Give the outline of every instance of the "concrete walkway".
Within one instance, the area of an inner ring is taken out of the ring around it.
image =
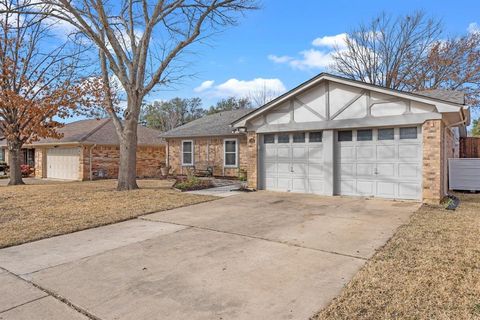
[[[306,319],[331,301],[373,253],[389,239],[398,226],[406,222],[418,203],[263,192],[243,194],[192,206],[158,213],[113,225],[88,230],[0,250],[0,319],[255,319]]]

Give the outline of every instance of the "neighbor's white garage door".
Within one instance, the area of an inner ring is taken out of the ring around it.
[[[54,148],[47,150],[47,177],[50,178],[72,180],[79,180],[80,153],[80,148]]]
[[[422,173],[422,150],[421,127],[400,128],[364,129],[340,131],[336,131],[335,164],[335,185],[336,194],[345,195],[371,196],[398,199],[421,199]]]
[[[262,189],[280,191],[310,193],[317,193],[319,194],[323,192],[324,178],[323,157],[322,136],[322,132],[312,132],[310,133],[300,132],[293,134],[267,134],[263,136],[262,147],[261,173]]]

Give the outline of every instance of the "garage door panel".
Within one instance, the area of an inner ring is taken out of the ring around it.
[[[376,195],[383,197],[390,198],[395,198],[395,183],[393,182],[379,181],[377,181],[376,185],[377,189],[376,191]]]
[[[308,169],[308,173],[310,177],[314,176],[316,177],[320,176],[323,177],[324,175],[324,171],[323,164],[314,164],[310,163]]]
[[[265,163],[264,166],[265,166],[265,170],[267,174],[276,174],[277,170],[277,164],[275,163]]]
[[[376,165],[377,170],[377,174],[375,174],[379,177],[391,177],[395,176],[395,164],[393,163],[380,163]]]
[[[353,146],[347,146],[341,145],[339,148],[339,160],[342,162],[347,162],[355,159],[355,147]]]
[[[362,145],[357,147],[356,146],[357,159],[360,160],[364,160],[371,159],[375,157],[375,146]]]
[[[421,174],[421,169],[419,164],[417,163],[402,163],[400,164],[399,165],[399,177],[404,178],[419,178]]]
[[[421,187],[419,183],[399,183],[399,196],[403,198],[416,198],[421,191]]]
[[[310,193],[321,194],[324,192],[324,181],[320,179],[309,178],[308,181],[308,189]]]
[[[277,179],[273,178],[266,177],[265,180],[265,188],[268,189],[272,189],[270,190],[277,189],[276,186],[276,180]]]
[[[265,148],[264,153],[264,159],[267,160],[275,160],[277,156],[276,149],[277,148],[272,147],[269,145],[268,144]]]
[[[420,149],[418,144],[403,144],[399,145],[399,158],[404,159],[416,159],[421,158],[420,155]]]
[[[289,177],[278,177],[277,180],[277,184],[276,189],[283,190],[290,190],[291,188],[291,178]]]
[[[304,178],[293,178],[292,181],[292,187],[291,191],[295,192],[306,193],[308,189],[307,188],[307,180]]]
[[[356,172],[357,176],[367,176],[372,177],[374,174],[374,164],[370,163],[357,163],[356,166],[357,171]]]
[[[375,183],[374,181],[366,180],[357,180],[357,191],[359,195],[366,196],[373,196],[375,193]]]
[[[301,178],[306,178],[307,176],[307,165],[303,163],[293,163],[292,166],[293,171],[293,175],[303,177]]]
[[[55,179],[76,180],[80,179],[79,178],[79,171],[80,161],[79,163],[80,149],[78,148],[56,148],[52,149],[47,149],[47,177]]]
[[[288,161],[290,160],[290,149],[287,147],[282,147],[277,149],[277,156],[278,160],[282,160],[281,159]]]
[[[396,158],[396,146],[394,145],[380,145],[378,146],[377,147],[377,152],[376,156],[377,160],[392,160]]]
[[[321,146],[317,146],[315,147],[309,147],[308,150],[308,156],[309,162],[319,162],[323,160],[323,149]]]
[[[292,150],[292,157],[293,161],[306,161],[308,158],[308,149],[304,147],[293,147]]]
[[[422,139],[420,134],[416,139],[400,139],[399,128],[394,128],[396,133],[393,140],[378,140],[378,130],[372,127],[372,140],[357,141],[357,130],[353,129],[353,141],[346,142],[342,141],[336,141],[335,150],[335,179],[338,183],[335,187],[336,193],[347,195],[373,196],[404,199],[421,199],[422,173]],[[355,153],[349,148],[355,147]],[[421,132],[421,128],[417,128],[417,132]]]

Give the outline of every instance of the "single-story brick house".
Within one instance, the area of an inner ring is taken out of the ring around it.
[[[395,199],[411,199],[437,203],[447,191],[447,159],[458,156],[459,137],[466,136],[470,115],[463,93],[456,91],[434,90],[414,93],[400,91],[328,74],[322,73],[261,107],[252,111],[241,111],[206,117],[170,131],[163,135],[167,141],[167,161],[174,170],[180,173],[198,163],[216,163],[215,174],[232,176],[240,169],[246,168],[249,187],[257,189],[335,195],[371,196]],[[231,120],[229,132],[225,127]],[[223,127],[216,132],[215,127]]]
[[[114,178],[118,177],[119,157],[119,142],[112,119],[95,119],[91,120],[82,120],[70,123],[59,129],[63,136],[59,139],[47,138],[23,147],[23,164],[27,164],[34,168],[34,175],[38,178],[46,178],[70,180],[88,180],[102,178]],[[159,131],[141,126],[138,126],[137,177],[155,177],[160,176],[160,167],[165,166],[165,140],[159,137]],[[0,144],[0,156],[8,163],[8,152],[5,139]]]

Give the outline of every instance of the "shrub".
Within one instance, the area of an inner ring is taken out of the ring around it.
[[[31,167],[27,164],[22,164],[20,167],[22,175],[22,176],[26,177],[30,175],[31,173]]]
[[[213,186],[213,184],[211,180],[199,179],[198,177],[192,176],[188,176],[187,178],[181,179],[177,179],[176,184],[175,182],[174,187],[182,191],[200,190],[203,189],[209,188]]]

